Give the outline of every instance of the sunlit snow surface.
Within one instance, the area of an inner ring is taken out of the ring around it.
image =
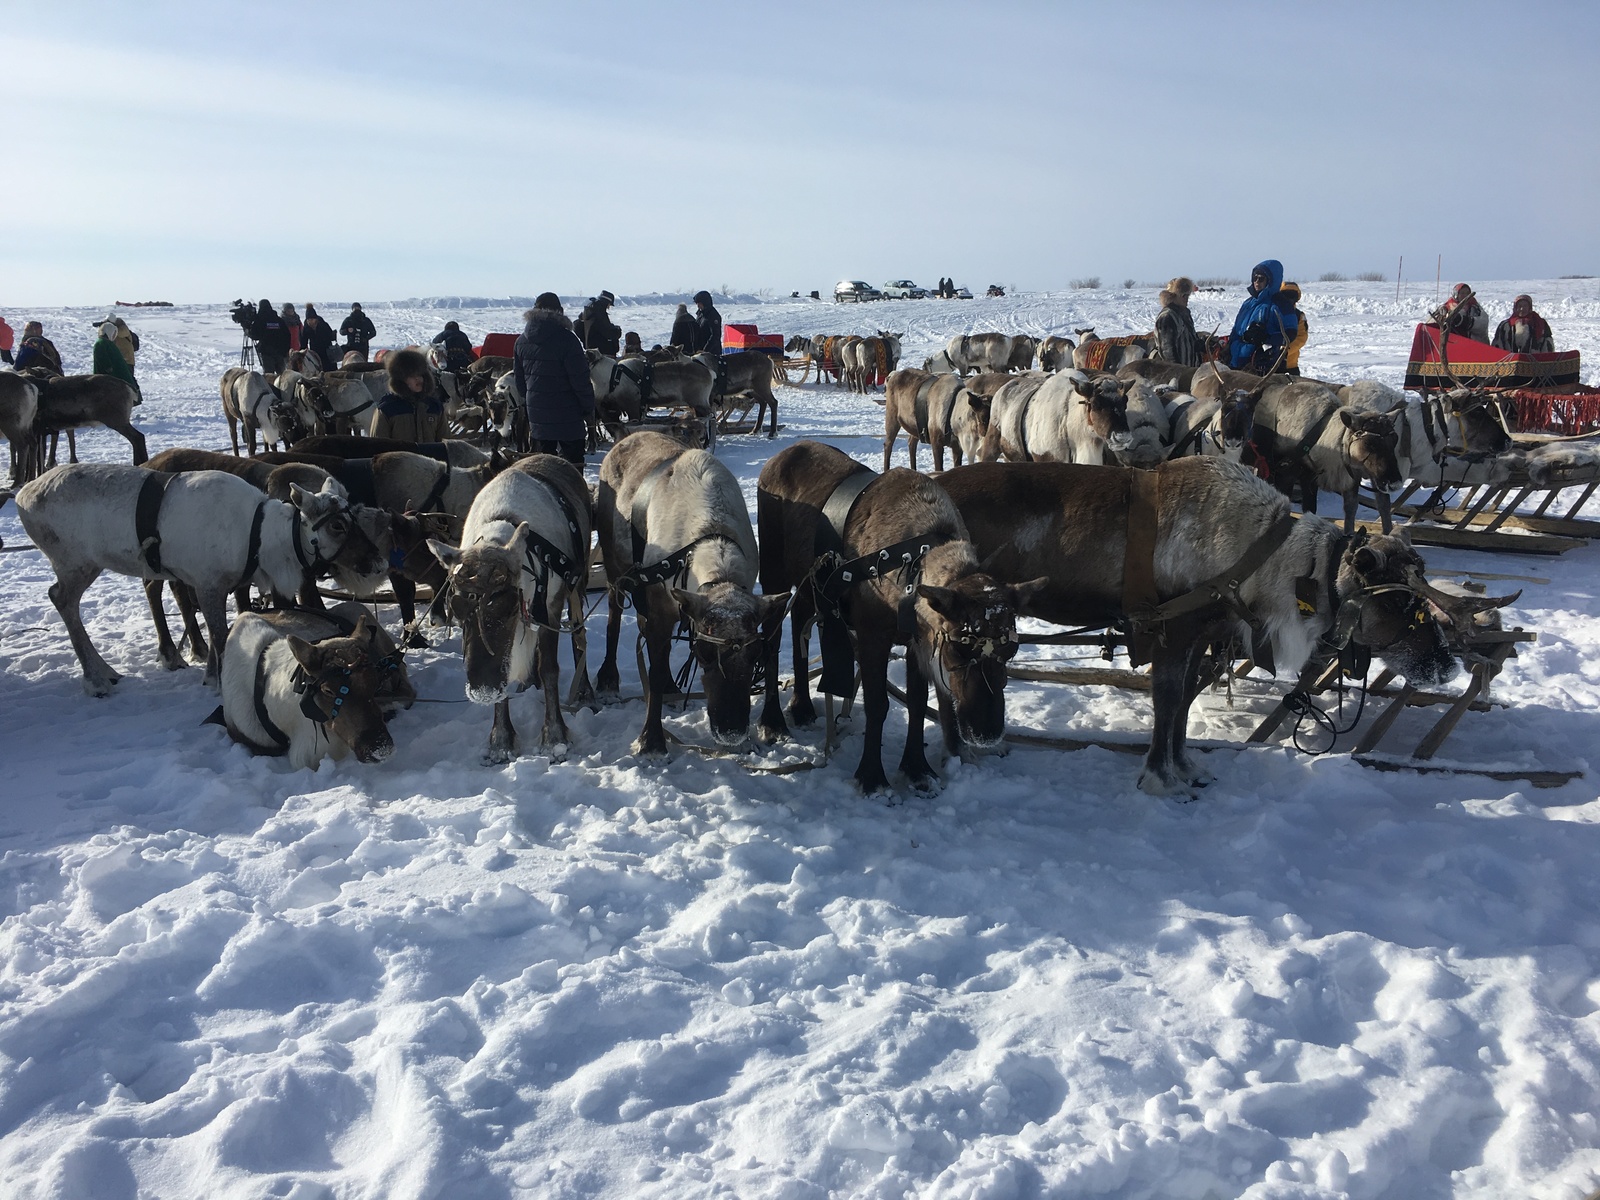
[[[198,674],[160,670],[141,589],[106,576],[84,603],[90,634],[125,681],[103,702],[85,696],[37,553],[0,554],[0,1195],[23,1200],[378,1200],[541,1196],[934,1197],[1575,1197],[1600,1184],[1599,802],[1593,774],[1553,792],[1472,776],[1384,774],[1279,748],[1207,756],[1218,783],[1189,805],[1137,793],[1134,755],[1017,750],[970,767],[951,760],[940,796],[864,800],[853,791],[861,718],[825,768],[763,776],[682,750],[664,767],[629,757],[643,705],[573,715],[571,759],[483,766],[489,712],[464,702],[458,640],[411,657],[421,703],[392,723],[399,751],[384,764],[297,771],[247,754],[201,720],[216,703]],[[1540,632],[1494,689],[1512,708],[1465,717],[1441,762],[1584,768],[1597,730],[1597,549],[1553,559],[1428,550],[1431,568],[1539,575],[1507,617]],[[1105,290],[954,302],[724,304],[723,317],[787,333],[904,331],[909,364],[966,330],[1131,332],[1151,327],[1153,292]],[[152,446],[227,447],[215,381],[237,357],[238,331],[217,306],[125,312],[142,337],[140,422]],[[1400,382],[1415,315],[1433,304],[1433,287],[1308,283],[1308,374]],[[810,385],[782,390],[779,440],[731,437],[719,449],[749,493],[768,453],[800,437],[824,437],[877,466],[883,413],[873,401]],[[1037,731],[1141,733],[1149,702],[1137,693],[1011,685],[1011,722]],[[1517,291],[1531,290],[1562,344],[1600,355],[1600,284],[1566,280],[1480,287],[1497,320]],[[452,315],[473,335],[520,326],[515,310],[368,306],[383,345],[430,337]],[[1197,704],[1192,736],[1238,740],[1276,694],[1263,678]],[[11,324],[42,316],[69,363],[85,366],[96,310],[6,311]],[[663,340],[672,305],[621,305],[619,324]],[[1227,324],[1243,293],[1196,297],[1196,324]],[[541,696],[531,691],[511,706],[525,750],[536,745]],[[84,458],[127,459],[114,433],[80,436]],[[819,738],[810,730],[769,760],[816,758]],[[685,740],[709,741],[700,712],[668,719]],[[1414,744],[1425,717],[1409,713],[1386,746]],[[630,627],[624,634],[624,691],[637,694]],[[10,547],[27,541],[9,505],[0,532]],[[885,742],[892,767],[905,723],[896,709]],[[604,609],[590,620],[591,665],[597,665]]]

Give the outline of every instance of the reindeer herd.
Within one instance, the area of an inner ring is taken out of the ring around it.
[[[632,753],[651,760],[669,753],[662,705],[699,671],[711,737],[726,750],[750,741],[753,696],[762,699],[753,738],[770,745],[813,723],[811,630],[820,628],[823,693],[864,697],[865,739],[854,777],[866,793],[889,786],[882,759],[892,651],[904,647],[908,730],[898,769],[915,789],[936,786],[922,731],[931,687],[946,751],[970,759],[1004,743],[1006,667],[1018,648],[1018,617],[1119,631],[1135,660],[1153,664],[1154,735],[1138,784],[1153,794],[1191,794],[1210,779],[1186,752],[1187,712],[1224,648],[1289,671],[1315,653],[1355,643],[1421,686],[1455,671],[1448,631],[1488,605],[1432,589],[1409,542],[1389,534],[1369,537],[1351,529],[1356,487],[1491,471],[1505,430],[1480,404],[1420,402],[1371,382],[1344,386],[1133,359],[1114,373],[1066,366],[1035,372],[1033,339],[994,334],[957,337],[922,369],[898,368],[899,338],[802,339],[804,352],[870,391],[881,375],[886,423],[881,474],[820,441],[796,442],[760,470],[754,525],[738,481],[699,437],[639,429],[642,413],[666,400],[713,419],[714,366],[685,359],[591,359],[596,387],[616,428],[593,489],[570,463],[516,449],[502,362],[450,380],[458,417],[482,410],[488,450],[461,438],[421,447],[353,435],[352,422],[371,401],[370,371],[288,372],[272,381],[231,370],[221,383],[225,412],[245,430],[246,456],[177,447],[141,465],[67,464],[30,477],[15,497],[24,527],[56,572],[51,594],[93,696],[108,695],[119,678],[92,645],[78,607],[87,588],[106,570],[145,580],[162,666],[186,664],[169,633],[161,592],[175,592],[189,650],[223,698],[217,719],[250,750],[309,767],[326,757],[381,761],[395,749],[388,722],[415,698],[403,656],[441,625],[460,629],[467,700],[492,708],[486,758],[504,762],[519,753],[509,698],[529,685],[545,694],[539,748],[559,761],[569,749],[564,709],[619,700],[618,641],[629,608],[640,636],[645,715]],[[582,605],[596,544],[609,600],[604,658],[591,685]],[[329,578],[350,596],[372,596],[387,582],[402,609],[396,638],[357,603],[325,609],[317,581]],[[1310,514],[1319,487],[1346,496],[1345,529]],[[787,616],[793,676],[784,707],[779,651]],[[890,467],[898,433],[911,440],[911,469]],[[562,699],[559,644],[571,644],[572,680]],[[922,441],[931,445],[934,475],[915,470]],[[688,662],[674,671],[673,643],[686,640]],[[1292,516],[1289,495],[1298,489],[1308,516]],[[433,594],[419,616],[417,587]],[[241,617],[227,625],[230,592]]]

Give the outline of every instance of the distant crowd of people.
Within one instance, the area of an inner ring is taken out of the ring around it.
[[[313,352],[323,365],[331,367],[343,360],[346,355],[355,354],[361,362],[366,360],[377,330],[358,302],[354,303],[335,334],[334,330],[317,311],[313,303],[307,302],[303,319],[290,302],[275,310],[270,300],[262,298],[247,321],[236,316],[255,346],[262,373],[277,374],[283,370],[291,353],[303,349]],[[338,344],[339,336],[345,339],[343,345]]]

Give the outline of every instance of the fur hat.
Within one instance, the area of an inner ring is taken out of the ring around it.
[[[1172,303],[1176,298],[1174,293],[1169,289],[1163,288],[1158,295],[1158,301],[1161,307],[1165,308]]]
[[[419,350],[408,348],[394,351],[386,355],[384,365],[390,391],[402,395],[402,386],[407,379],[421,377],[427,385],[425,392],[432,390],[433,380],[432,370],[425,354]]]
[[[1166,289],[1175,295],[1187,296],[1194,293],[1197,289],[1193,280],[1187,277],[1174,277],[1168,284]]]
[[[545,292],[536,297],[534,311],[549,311],[561,313],[563,309],[559,297],[553,292]]]
[[[1278,298],[1292,305],[1299,302],[1301,298],[1301,293],[1298,283],[1286,281],[1280,287]]]

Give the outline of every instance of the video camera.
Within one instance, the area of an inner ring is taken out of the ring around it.
[[[230,305],[230,319],[235,323],[246,329],[253,323],[257,307],[241,299],[237,299]]]

